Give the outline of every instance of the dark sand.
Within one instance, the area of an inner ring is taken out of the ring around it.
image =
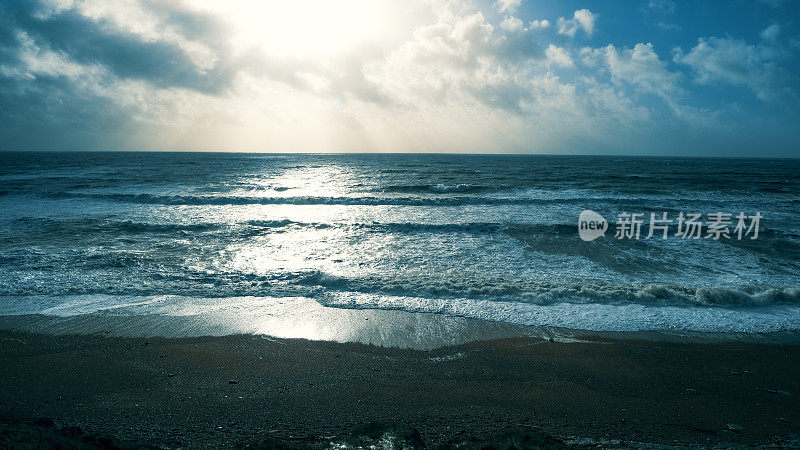
[[[72,426],[129,441],[171,447],[236,446],[268,443],[323,446],[371,422],[389,423],[419,431],[419,441],[429,446],[479,441],[494,436],[535,429],[569,443],[649,443],[673,445],[786,445],[800,440],[800,346],[726,343],[686,344],[634,340],[563,343],[524,338],[477,342],[429,351],[378,348],[364,345],[240,336],[171,339],[88,336],[58,336],[0,331],[0,419],[48,417],[59,427]]]

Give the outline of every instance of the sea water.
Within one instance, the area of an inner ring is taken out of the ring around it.
[[[328,155],[130,152],[126,153],[0,153],[0,315],[7,317],[78,317],[102,315],[135,318],[170,318],[171,325],[202,316],[200,331],[282,334],[276,330],[302,326],[322,311],[394,311],[377,317],[385,321],[404,320],[398,312],[432,313],[444,318],[470,318],[491,323],[560,327],[576,330],[755,333],[800,330],[800,160],[643,158],[639,157],[426,155]],[[659,232],[645,240],[650,213],[676,219],[681,213],[731,213],[731,237],[687,239],[676,235],[676,222],[665,240]],[[583,210],[593,210],[609,222],[605,235],[587,242],[578,235],[578,218]],[[615,232],[626,213],[641,213],[644,221],[640,238],[617,238]],[[740,239],[733,233],[738,213],[761,216],[756,240],[752,229]]]

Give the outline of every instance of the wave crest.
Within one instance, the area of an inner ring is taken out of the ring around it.
[[[800,288],[767,288],[750,286],[734,287],[715,286],[711,287],[692,287],[664,284],[646,284],[638,285],[601,283],[536,282],[520,278],[472,278],[465,276],[456,278],[448,277],[427,278],[423,277],[396,278],[386,277],[352,277],[336,276],[317,271],[312,271],[296,278],[295,282],[302,285],[321,287],[332,292],[359,292],[363,293],[436,298],[462,298],[501,301],[514,301],[542,305],[562,303],[642,304],[664,306],[702,306],[747,307],[783,304],[800,304]]]

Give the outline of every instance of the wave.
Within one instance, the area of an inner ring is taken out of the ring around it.
[[[557,327],[562,329],[604,331],[655,331],[666,332],[761,333],[799,330],[800,326],[798,319],[798,306],[779,305],[745,309],[717,307],[702,308],[679,306],[661,306],[636,304],[560,303],[549,305],[539,305],[517,302],[497,302],[468,299],[437,299],[414,297],[382,296],[343,293],[329,301],[326,306],[349,309],[377,309],[440,314],[531,326]]]
[[[576,235],[576,225],[566,224],[538,224],[491,222],[437,223],[401,222],[343,222],[337,223],[309,222],[295,221],[287,219],[277,219],[275,220],[250,220],[244,223],[251,226],[271,229],[288,227],[322,229],[327,228],[350,228],[369,231],[392,233],[445,233],[460,232],[480,234],[485,233],[496,233],[500,232],[509,234],[518,233],[547,234],[567,234]]]
[[[479,235],[486,234],[503,234],[518,239],[526,245],[535,249],[539,243],[534,243],[531,238],[546,236],[557,238],[570,238],[577,243],[579,239],[577,232],[577,224],[544,224],[509,222],[479,222],[445,223],[393,222],[305,222],[286,219],[274,220],[251,220],[244,222],[250,226],[264,229],[268,232],[289,228],[302,229],[319,229],[340,228],[387,234],[398,233],[406,234],[425,233],[437,234],[462,233]],[[598,251],[593,247],[586,247],[586,251]],[[621,246],[629,241],[620,241]],[[245,231],[248,236],[253,234]]]
[[[331,293],[348,292],[436,298],[463,298],[499,301],[514,301],[540,305],[560,303],[642,304],[665,306],[762,306],[776,304],[800,304],[800,288],[767,288],[748,286],[739,287],[709,286],[694,287],[666,284],[613,284],[601,282],[572,283],[566,282],[542,282],[519,278],[492,277],[486,276],[477,278],[466,275],[455,277],[440,276],[436,277],[399,278],[385,277],[352,277],[336,276],[317,271],[298,275],[296,283],[323,287]],[[324,294],[320,299],[325,304],[326,298]]]
[[[272,229],[276,229],[288,227],[307,228],[321,229],[328,228],[332,228],[336,226],[336,224],[330,223],[318,223],[302,222],[285,219],[279,219],[275,220],[249,220],[245,224],[255,227]]]
[[[139,194],[106,194],[66,193],[59,195],[70,198],[86,198],[143,204],[172,205],[311,205],[394,206],[447,206],[513,204],[544,204],[564,202],[545,199],[521,198],[499,198],[464,196],[437,198],[415,197],[343,196],[334,197],[316,196],[272,197],[250,196],[206,196]],[[568,201],[582,201],[578,199],[572,199]]]
[[[600,211],[604,209],[648,211],[664,211],[674,215],[686,208],[716,210],[726,201],[740,208],[757,208],[762,210],[789,206],[797,200],[791,199],[774,200],[761,197],[751,197],[733,196],[729,193],[702,193],[702,195],[679,193],[671,195],[641,193],[623,194],[611,190],[571,189],[539,189],[498,185],[457,184],[453,185],[433,184],[410,184],[374,188],[366,193],[336,196],[302,195],[277,196],[216,194],[185,193],[175,194],[141,192],[141,193],[63,191],[45,191],[25,189],[13,189],[4,194],[0,194],[0,198],[20,196],[49,199],[89,199],[133,204],[174,206],[233,205],[312,205],[377,206],[461,206],[540,205],[544,207],[560,205],[574,206],[581,209],[590,208]]]
[[[258,196],[161,194],[141,193],[136,194],[116,193],[52,192],[47,193],[23,191],[15,191],[15,194],[28,195],[54,199],[92,199],[135,204],[176,206],[231,205],[308,205],[427,206],[502,205],[575,205],[583,207],[605,203],[618,204],[623,200],[626,207],[637,207],[648,210],[654,208],[654,202],[668,202],[667,198],[657,199],[648,196],[623,198],[607,195],[579,195],[563,197],[538,193],[516,192],[500,195],[474,195],[481,193],[453,192],[471,195],[429,196],[412,195],[416,193],[406,192],[409,196],[379,196],[375,195],[353,196],[280,196],[276,197]],[[658,206],[663,211],[665,206]]]
[[[40,232],[44,231],[57,232],[99,232],[122,233],[165,233],[180,232],[191,233],[218,230],[224,224],[210,223],[192,223],[188,224],[168,223],[157,223],[139,222],[131,220],[110,220],[93,218],[79,219],[67,219],[63,220],[47,218],[34,218],[27,217],[15,220],[18,225],[35,228]]]
[[[196,223],[156,223],[95,218],[77,219],[59,219],[26,217],[10,222],[26,232],[35,229],[39,237],[45,233],[60,234],[67,236],[82,233],[134,234],[141,233],[167,234],[172,233],[191,234],[209,232],[219,232],[218,237],[250,236],[292,229],[329,229],[334,228],[358,230],[379,233],[460,233],[483,234],[505,233],[513,237],[534,235],[577,236],[576,225],[562,224],[537,224],[490,222],[442,223],[392,222],[307,222],[288,219],[258,219],[229,223],[200,222]]]
[[[312,296],[324,303],[343,292],[447,299],[458,298],[503,302],[513,301],[539,305],[560,303],[639,304],[662,306],[700,306],[745,307],[783,304],[800,305],[800,288],[791,281],[778,284],[729,285],[681,284],[668,282],[648,283],[630,282],[628,277],[615,281],[568,278],[531,278],[524,273],[514,274],[505,271],[459,270],[409,270],[373,273],[346,272],[342,274],[313,269],[262,273],[231,267],[222,260],[220,265],[200,266],[191,257],[178,262],[171,255],[156,251],[135,252],[88,247],[80,251],[60,252],[8,252],[6,262],[0,267],[0,291],[7,295],[49,295],[102,293],[125,295],[146,295],[162,292],[170,292],[180,295],[216,297],[222,296],[261,295],[271,296],[292,295]],[[642,263],[635,266],[654,266],[655,275],[664,275],[656,265]]]
[[[122,252],[116,252],[91,256],[71,257],[69,263],[49,264],[57,267],[57,277],[53,278],[43,271],[22,273],[6,271],[0,272],[0,294],[8,297],[31,296],[96,295],[154,295],[165,292],[171,292],[179,295],[204,297],[259,296],[311,296],[320,294],[324,289],[320,287],[294,284],[297,274],[284,274],[260,275],[231,272],[212,272],[187,268],[165,266],[149,258]]]
[[[637,338],[678,339],[683,342],[736,341],[798,343],[800,306],[782,306],[746,309],[665,307],[640,305],[562,304],[543,306],[514,302],[502,303],[460,299],[438,299],[357,295],[342,295],[338,304],[323,306],[311,298],[299,296],[285,297],[260,296],[202,297],[156,294],[143,296],[95,295],[0,297],[0,327],[27,331],[83,334],[110,333],[117,335],[177,337],[244,334],[269,335],[286,338],[305,338],[344,341],[360,341],[364,343],[427,349],[475,338],[489,339],[514,335],[533,335],[565,342],[575,342],[585,337],[580,331],[619,332],[655,331],[659,334],[636,335]],[[311,333],[295,326],[300,315],[306,323],[315,324]],[[352,325],[355,319],[368,327],[329,326],[338,323]],[[509,328],[507,324],[533,326],[538,328]],[[470,318],[484,321],[466,323],[457,318]],[[427,315],[398,315],[397,310]]]
[[[178,231],[185,232],[198,232],[215,230],[221,227],[221,225],[213,223],[181,224],[171,224],[145,223],[127,220],[118,222],[109,222],[99,226],[97,228],[115,230],[126,232],[159,233],[166,233]]]
[[[423,276],[394,277],[390,276],[345,276],[329,274],[318,270],[309,270],[285,273],[258,274],[235,272],[214,272],[184,268],[153,272],[153,261],[130,254],[118,253],[83,258],[72,267],[61,267],[59,279],[54,280],[41,273],[30,275],[6,272],[0,283],[0,291],[5,296],[41,295],[46,296],[107,294],[114,295],[153,295],[166,292],[187,296],[216,297],[241,296],[304,296],[313,298],[325,305],[366,308],[384,308],[383,300],[372,303],[346,303],[341,299],[357,296],[366,296],[376,299],[395,297],[429,299],[432,304],[456,299],[503,304],[511,302],[542,306],[561,304],[643,305],[648,306],[746,308],[787,305],[800,307],[800,287],[728,286],[683,286],[675,284],[651,284],[555,281],[549,282],[528,280],[524,278],[478,277],[468,275],[427,277]]]
[[[592,243],[580,241],[575,224],[553,223],[491,222],[437,223],[405,222],[307,222],[288,219],[257,219],[228,223],[203,222],[191,223],[155,223],[97,218],[75,219],[59,219],[26,217],[10,222],[17,227],[7,227],[0,235],[0,239],[16,234],[25,233],[35,230],[38,237],[49,235],[54,238],[65,237],[72,239],[78,234],[90,239],[101,233],[105,235],[157,234],[204,235],[210,239],[239,239],[268,234],[307,229],[319,230],[330,229],[340,229],[366,233],[403,234],[449,234],[504,235],[516,240],[528,250],[553,254],[582,257],[610,268],[628,269],[635,267],[644,272],[649,268],[656,272],[672,270],[670,268],[649,264],[648,253],[640,251],[651,246],[658,246],[665,241],[620,240],[613,238],[615,223],[611,221],[605,238]],[[723,239],[711,244],[725,246],[769,257],[796,259],[800,253],[797,233],[784,230],[763,229],[760,233],[758,241],[749,240]],[[626,255],[626,260],[619,260],[619,253],[623,248],[634,250]],[[671,237],[669,241],[677,241],[681,238]]]
[[[390,185],[376,189],[375,191],[393,193],[407,193],[430,194],[468,193],[482,193],[495,192],[513,188],[510,186],[491,186],[471,184],[457,184],[453,185],[437,184],[420,184],[418,185]]]

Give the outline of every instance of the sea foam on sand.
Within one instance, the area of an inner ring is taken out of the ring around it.
[[[607,334],[661,339],[698,341],[722,339],[757,341],[769,335],[769,340],[794,341],[800,333],[799,308],[794,306],[749,307],[736,309],[638,305],[578,304],[564,303],[544,306],[513,302],[494,302],[463,299],[427,299],[360,294],[328,298],[324,305],[314,299],[305,297],[258,297],[202,298],[171,296],[137,297],[102,295],[62,297],[48,305],[43,300],[6,302],[0,313],[0,329],[7,329],[53,333],[105,334],[140,337],[147,336],[179,337],[244,334],[343,342],[357,342],[382,346],[427,349],[474,341],[516,336],[530,336],[566,341]],[[47,305],[31,309],[31,305]]]

